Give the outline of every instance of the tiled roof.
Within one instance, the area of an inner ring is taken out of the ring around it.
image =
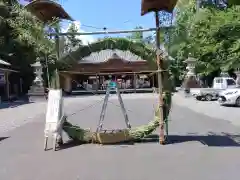
[[[107,49],[106,50],[98,51],[100,52],[95,52],[84,58],[79,61],[79,63],[100,63],[108,61],[110,59],[120,59],[131,62],[134,61],[144,61],[146,60],[142,60],[140,56],[135,55],[129,51],[124,51],[116,49],[115,50]]]
[[[0,64],[3,65],[10,66],[11,64],[7,62],[0,59]]]

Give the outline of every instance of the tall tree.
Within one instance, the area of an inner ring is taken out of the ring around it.
[[[73,50],[77,48],[82,45],[82,39],[81,41],[80,36],[72,34],[68,34],[70,35],[67,35],[67,45],[69,49]],[[70,33],[75,33],[79,32],[79,27],[77,27],[77,26],[73,21],[69,27],[67,32]]]
[[[143,32],[133,32],[133,34],[132,32],[130,36],[127,37],[130,39],[134,41],[142,42],[143,40]],[[139,26],[135,27],[135,30],[138,30],[143,29],[142,26]]]
[[[198,59],[197,72],[204,74],[209,74],[220,69],[224,70],[228,70],[235,67],[240,65],[239,59],[240,57],[240,36],[239,31],[240,23],[240,14],[239,7],[235,6],[230,7],[224,10],[216,6],[207,6],[202,8],[196,13],[195,1],[191,0],[188,6],[185,7],[182,11],[178,13],[176,28],[174,32],[174,37],[172,42],[173,46],[170,50],[171,55],[180,61],[182,61],[187,58],[188,54],[191,53],[194,57]]]
[[[29,12],[21,5],[17,1],[11,0],[2,0],[0,3],[0,41],[1,39],[0,47],[1,51],[0,53],[0,57],[7,61],[11,63],[13,68],[17,68],[20,72],[20,76],[23,78],[24,86],[24,91],[27,91],[32,81],[31,77],[32,71],[30,64],[34,63],[37,57],[41,57],[44,55],[55,55],[50,58],[48,63],[54,64],[53,58],[56,59],[55,54],[51,54],[54,52],[54,42],[48,38],[44,24]]]

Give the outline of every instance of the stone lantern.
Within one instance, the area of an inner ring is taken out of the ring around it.
[[[224,71],[223,70],[220,74],[220,77],[230,77],[228,73]]]
[[[236,84],[239,88],[240,84],[240,68],[237,68],[234,73],[236,74]]]
[[[189,57],[183,62],[187,64],[186,71],[187,69],[187,74],[185,75],[189,77],[192,76],[196,76],[195,73],[195,67],[197,60],[195,58]]]
[[[43,85],[43,81],[42,76],[43,72],[42,69],[43,69],[41,64],[40,61],[38,61],[30,66],[33,67],[34,69],[35,78],[33,82],[35,83],[33,84],[39,87],[42,87]]]
[[[31,86],[29,91],[28,92],[29,100],[31,101],[35,101],[44,100],[45,98],[45,89],[43,85],[43,80],[42,76],[43,72],[43,68],[39,60],[37,59],[36,63],[32,64],[31,66],[32,66],[34,70],[35,78],[33,81],[32,86]]]
[[[197,60],[194,58],[189,56],[185,61],[184,61],[187,65],[186,69],[187,71],[184,81],[183,86],[185,89],[194,88],[199,88],[200,86],[199,82],[198,82],[195,72],[195,67]]]

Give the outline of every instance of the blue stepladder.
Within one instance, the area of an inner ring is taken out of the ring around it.
[[[103,122],[105,117],[107,106],[110,94],[110,92],[115,91],[118,97],[118,100],[120,104],[121,110],[124,116],[125,122],[125,123],[128,129],[131,129],[131,124],[130,126],[129,120],[126,109],[125,109],[123,101],[120,93],[119,88],[117,83],[113,81],[111,81],[108,85],[106,93],[104,100],[104,101],[101,112],[98,126],[96,132],[100,132],[101,131],[103,126]]]

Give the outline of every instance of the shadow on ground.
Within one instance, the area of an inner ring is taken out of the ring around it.
[[[240,108],[240,106],[234,105],[229,105],[225,104],[227,105],[221,105],[224,107],[236,108]]]
[[[210,132],[208,135],[198,135],[193,133],[185,135],[169,135],[167,141],[166,145],[167,145],[190,142],[199,142],[203,144],[204,145],[211,147],[240,147],[240,135],[231,135],[226,133],[222,133],[222,135],[217,135]],[[118,143],[109,145],[133,145],[137,143],[154,143],[152,142],[158,143],[159,141],[159,137],[157,134],[153,134],[143,139],[129,142]],[[83,143],[70,140],[62,145],[61,146],[58,150],[61,150],[70,148],[81,145],[85,145]]]
[[[25,101],[17,101],[15,102],[5,102],[0,104],[0,109],[13,108],[23,105],[32,103],[33,102]]]
[[[83,143],[75,141],[70,140],[66,142],[56,149],[58,150],[62,150],[78,146],[87,144],[85,143]],[[126,141],[128,142],[124,142],[111,144],[103,145],[105,146],[107,146],[116,145],[114,146],[118,145],[124,147],[124,145],[134,145],[135,142],[131,141]]]
[[[194,134],[182,135],[169,135],[167,140],[167,144],[173,144],[189,142],[199,142],[203,144],[204,145],[211,147],[240,147],[240,135],[231,135],[226,133],[222,133],[222,135],[218,135],[210,133],[207,135],[198,135]],[[154,142],[158,142],[159,140],[158,135],[152,135],[140,141],[142,143]]]

